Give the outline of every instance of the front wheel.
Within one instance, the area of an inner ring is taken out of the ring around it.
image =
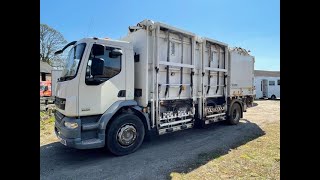
[[[132,153],[138,149],[141,145],[143,141],[145,133],[145,131],[144,126],[142,122],[137,116],[130,114],[124,114],[115,118],[111,123],[106,133],[106,145],[110,152],[114,154],[119,156],[126,155]]]
[[[230,114],[227,120],[227,123],[231,125],[235,125],[238,124],[241,116],[241,108],[239,104],[238,103],[234,103],[231,108]]]
[[[275,100],[276,98],[275,94],[274,96],[273,94],[271,97],[272,100]]]

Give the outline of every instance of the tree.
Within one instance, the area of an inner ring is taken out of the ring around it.
[[[62,48],[67,42],[61,33],[45,24],[40,24],[40,61],[46,62],[50,64],[50,65],[59,64],[61,65],[62,61],[62,57],[60,56],[54,56],[54,52]]]

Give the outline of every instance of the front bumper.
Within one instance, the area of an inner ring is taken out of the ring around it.
[[[74,148],[79,149],[88,149],[99,148],[104,147],[105,143],[105,137],[104,133],[99,134],[98,133],[96,138],[88,138],[82,139],[81,132],[82,134],[81,118],[77,119],[78,118],[67,117],[60,113],[60,112],[56,111],[55,114],[55,133],[57,137],[63,145]],[[65,121],[66,122],[76,122],[78,123],[78,127],[74,129],[70,129],[64,126]]]

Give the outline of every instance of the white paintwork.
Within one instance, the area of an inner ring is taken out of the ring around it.
[[[121,39],[132,43],[134,52],[140,55],[140,61],[135,63],[135,88],[142,89],[142,96],[135,98],[139,105],[145,107],[151,102],[156,102],[151,104],[152,122],[157,117],[159,102],[163,100],[182,99],[192,99],[199,104],[199,110],[204,102],[201,98],[223,97],[226,92],[224,85],[224,75],[228,70],[228,51],[227,44],[212,39],[199,37],[194,34],[162,23],[145,20],[139,23],[144,28],[134,27],[135,31],[129,32],[127,36]],[[180,80],[181,67],[183,67],[183,81]],[[193,86],[191,86],[191,72],[194,72],[193,79]],[[167,65],[169,68],[169,82],[167,82]],[[219,83],[217,88],[217,75],[219,71]],[[208,83],[209,69],[211,76],[209,85]],[[180,94],[179,95],[180,85],[184,85]],[[165,93],[168,84],[168,94]],[[159,68],[159,72],[155,73],[157,68]],[[203,72],[206,75],[202,76]],[[208,91],[208,86],[211,86]],[[211,63],[209,67],[209,60]]]
[[[55,95],[56,97],[56,86],[58,78],[62,77],[61,76],[62,70],[58,70],[54,69],[51,71],[51,90],[53,98]]]
[[[86,53],[81,63],[82,64],[80,76],[79,87],[79,112],[81,116],[100,114],[102,114],[115,102],[121,100],[133,100],[133,83],[127,83],[127,81],[133,81],[134,77],[133,71],[128,70],[127,66],[130,67],[133,65],[132,58],[133,60],[132,54],[133,56],[132,46],[127,42],[123,42],[108,40],[101,39],[95,40],[92,39],[90,43],[86,49],[90,50],[94,42],[95,43],[100,44],[106,46],[120,48],[123,52],[121,63],[121,69],[120,73],[99,85],[89,86],[85,84],[85,77],[86,67],[89,57],[90,52],[86,50]],[[126,97],[117,97],[120,90],[126,90]],[[131,58],[127,61],[128,56]]]
[[[65,110],[60,110],[62,109],[57,108],[57,110],[66,116],[73,117],[75,117],[79,115],[78,110],[78,90],[79,82],[78,84],[79,78],[78,79],[77,77],[73,79],[68,81],[61,82],[57,82],[56,92],[56,96],[60,98],[64,98],[66,99]]]
[[[128,41],[132,43],[134,52],[140,55],[140,61],[134,63],[135,71],[135,88],[142,89],[142,97],[136,97],[135,99],[138,103],[140,105],[145,107],[150,102],[155,100],[156,98],[164,100],[175,99],[189,99],[196,96],[200,85],[196,82],[201,68],[200,58],[193,60],[195,51],[200,51],[194,48],[196,36],[192,33],[158,22],[154,23],[150,21],[144,21],[139,24],[149,25],[148,29],[139,28],[134,32],[128,34],[123,40]],[[170,41],[169,56],[169,63],[168,60],[168,34],[166,31],[160,30],[160,27],[170,29],[169,37]],[[195,72],[193,83],[193,91],[194,95],[191,95],[191,71]],[[169,66],[169,84],[166,80],[167,66]],[[180,80],[181,67],[183,67],[183,80],[181,84]],[[170,85],[167,95],[165,95],[166,85]],[[185,86],[179,96],[180,85]],[[157,92],[157,88],[160,90],[159,97],[156,97],[155,92]],[[159,67],[159,74],[156,73],[155,67]],[[181,61],[183,55],[183,63]],[[160,84],[159,88],[157,84]],[[199,52],[198,53],[197,52],[199,58]]]
[[[219,85],[223,85],[223,75],[227,70],[227,62],[224,68],[223,56],[224,52],[222,48],[227,47],[227,44],[212,39],[199,37],[194,34],[162,23],[149,21],[141,21],[139,25],[145,25],[149,28],[136,28],[136,31],[130,33],[121,40],[130,41],[133,45],[134,52],[140,55],[140,62],[135,62],[135,88],[142,89],[142,97],[135,98],[140,106],[145,106],[157,98],[154,92],[159,88],[159,100],[180,99],[196,99],[203,96],[202,88],[208,89],[208,77],[209,69],[211,74],[210,83],[211,88],[207,94],[205,90],[204,96],[209,97],[215,97],[223,95],[224,87],[219,87],[216,94],[217,76],[219,70]],[[205,42],[212,43],[219,43],[221,47],[212,45],[210,50],[212,55],[209,57],[209,50]],[[191,72],[194,71],[193,82],[193,94],[191,94]],[[183,83],[180,82],[180,67],[183,67]],[[166,80],[167,66],[169,66],[169,83]],[[185,85],[180,95],[178,85]],[[168,60],[168,35],[170,40],[169,49],[169,63]],[[166,87],[169,84],[167,96],[165,95]],[[159,67],[159,74],[156,73],[155,67]],[[162,30],[164,27],[170,31],[169,36],[167,31]],[[210,57],[212,62],[210,67],[208,67]],[[207,74],[202,78],[202,72]],[[218,69],[218,57],[220,62]],[[161,84],[158,88],[156,84]],[[183,57],[183,62],[180,61]]]
[[[227,44],[212,39],[200,37],[192,33],[161,23],[144,20],[134,27],[135,31],[131,32],[120,41],[108,39],[101,39],[95,40],[92,38],[83,39],[76,43],[86,42],[87,46],[80,64],[78,74],[74,79],[67,81],[58,83],[57,91],[58,97],[67,98],[66,107],[66,111],[58,110],[68,116],[84,116],[89,115],[102,114],[115,102],[119,100],[136,100],[140,106],[145,107],[151,102],[151,126],[154,127],[155,120],[159,118],[159,106],[162,100],[183,99],[191,99],[198,104],[199,112],[201,118],[203,113],[201,108],[205,105],[206,98],[223,97],[227,98],[227,95],[234,96],[233,90],[243,90],[239,95],[252,95],[253,93],[245,90],[253,86],[253,70],[254,58],[249,55],[241,55],[237,52],[229,51]],[[122,69],[119,74],[105,82],[96,86],[89,86],[85,84],[85,73],[89,55],[93,43],[109,46],[121,48],[124,53],[122,57]],[[142,90],[142,97],[134,97],[134,88]],[[126,97],[118,98],[117,95],[120,90],[126,90]],[[140,58],[139,62],[134,62],[133,53],[139,54]],[[183,81],[181,82],[180,78],[181,68],[183,68]],[[193,86],[191,86],[191,73],[194,72],[193,79]],[[169,69],[169,82],[167,82],[167,66]],[[228,87],[233,83],[238,85],[234,88]],[[169,85],[167,94],[165,94],[167,85]],[[181,94],[178,93],[182,84],[182,89]],[[210,74],[210,85],[208,80]],[[228,78],[223,77],[228,74]],[[217,81],[219,77],[219,84]]]
[[[254,64],[255,60],[253,56],[249,55],[246,51],[242,49],[235,48],[229,50],[229,82],[229,96],[245,96],[250,95],[250,96],[254,95]]]
[[[271,98],[272,95],[274,95],[277,97],[275,98],[280,98],[280,86],[277,81],[280,80],[280,77],[272,77],[260,76],[256,76],[254,79],[255,89],[256,95],[256,99],[263,98],[263,90],[262,81],[265,80],[267,81],[267,97],[264,98]],[[270,86],[269,83],[269,81],[275,81],[275,85],[274,86]]]
[[[204,98],[208,98],[213,97],[222,96],[226,93],[226,89],[224,87],[225,82],[224,79],[224,74],[226,74],[228,65],[228,60],[227,62],[228,55],[226,55],[229,53],[224,50],[228,50],[227,45],[224,43],[220,43],[220,46],[216,45],[213,45],[213,43],[218,43],[219,41],[214,40],[207,38],[201,38],[203,39],[202,44],[203,55],[202,60],[202,71],[204,74],[203,78],[202,76],[203,91],[202,93]],[[209,72],[210,70],[210,84],[208,84]],[[218,73],[219,75],[219,81],[218,78]],[[209,63],[210,61],[210,65],[209,67]]]
[[[79,65],[79,69],[77,74],[74,79],[57,83],[57,96],[61,98],[66,98],[66,106],[65,110],[57,109],[62,113],[67,116],[84,116],[89,115],[102,114],[115,102],[119,100],[133,100],[133,95],[134,89],[132,83],[134,79],[133,69],[131,68],[126,69],[127,66],[132,68],[133,64],[133,54],[132,45],[128,42],[106,39],[99,39],[95,40],[92,38],[84,38],[86,39],[79,40],[76,45],[85,42],[87,45],[81,61]],[[120,48],[123,50],[124,54],[122,55],[121,72],[117,75],[105,82],[99,85],[95,86],[89,86],[85,84],[85,74],[89,56],[91,48],[93,43],[102,44],[102,45]],[[126,90],[126,97],[117,97],[119,90]],[[132,61],[125,61],[128,57]]]

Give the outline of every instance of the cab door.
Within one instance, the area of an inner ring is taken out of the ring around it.
[[[85,61],[83,63],[82,69],[81,76],[79,80],[79,116],[83,116],[92,115],[102,114],[115,102],[121,100],[125,100],[125,91],[126,87],[125,70],[125,49],[118,46],[105,44],[91,44],[91,50],[87,52]],[[94,75],[92,70],[92,62],[94,58],[99,59],[103,64],[103,73],[100,75]],[[115,49],[119,50],[123,52],[120,56],[111,56],[110,53]]]

